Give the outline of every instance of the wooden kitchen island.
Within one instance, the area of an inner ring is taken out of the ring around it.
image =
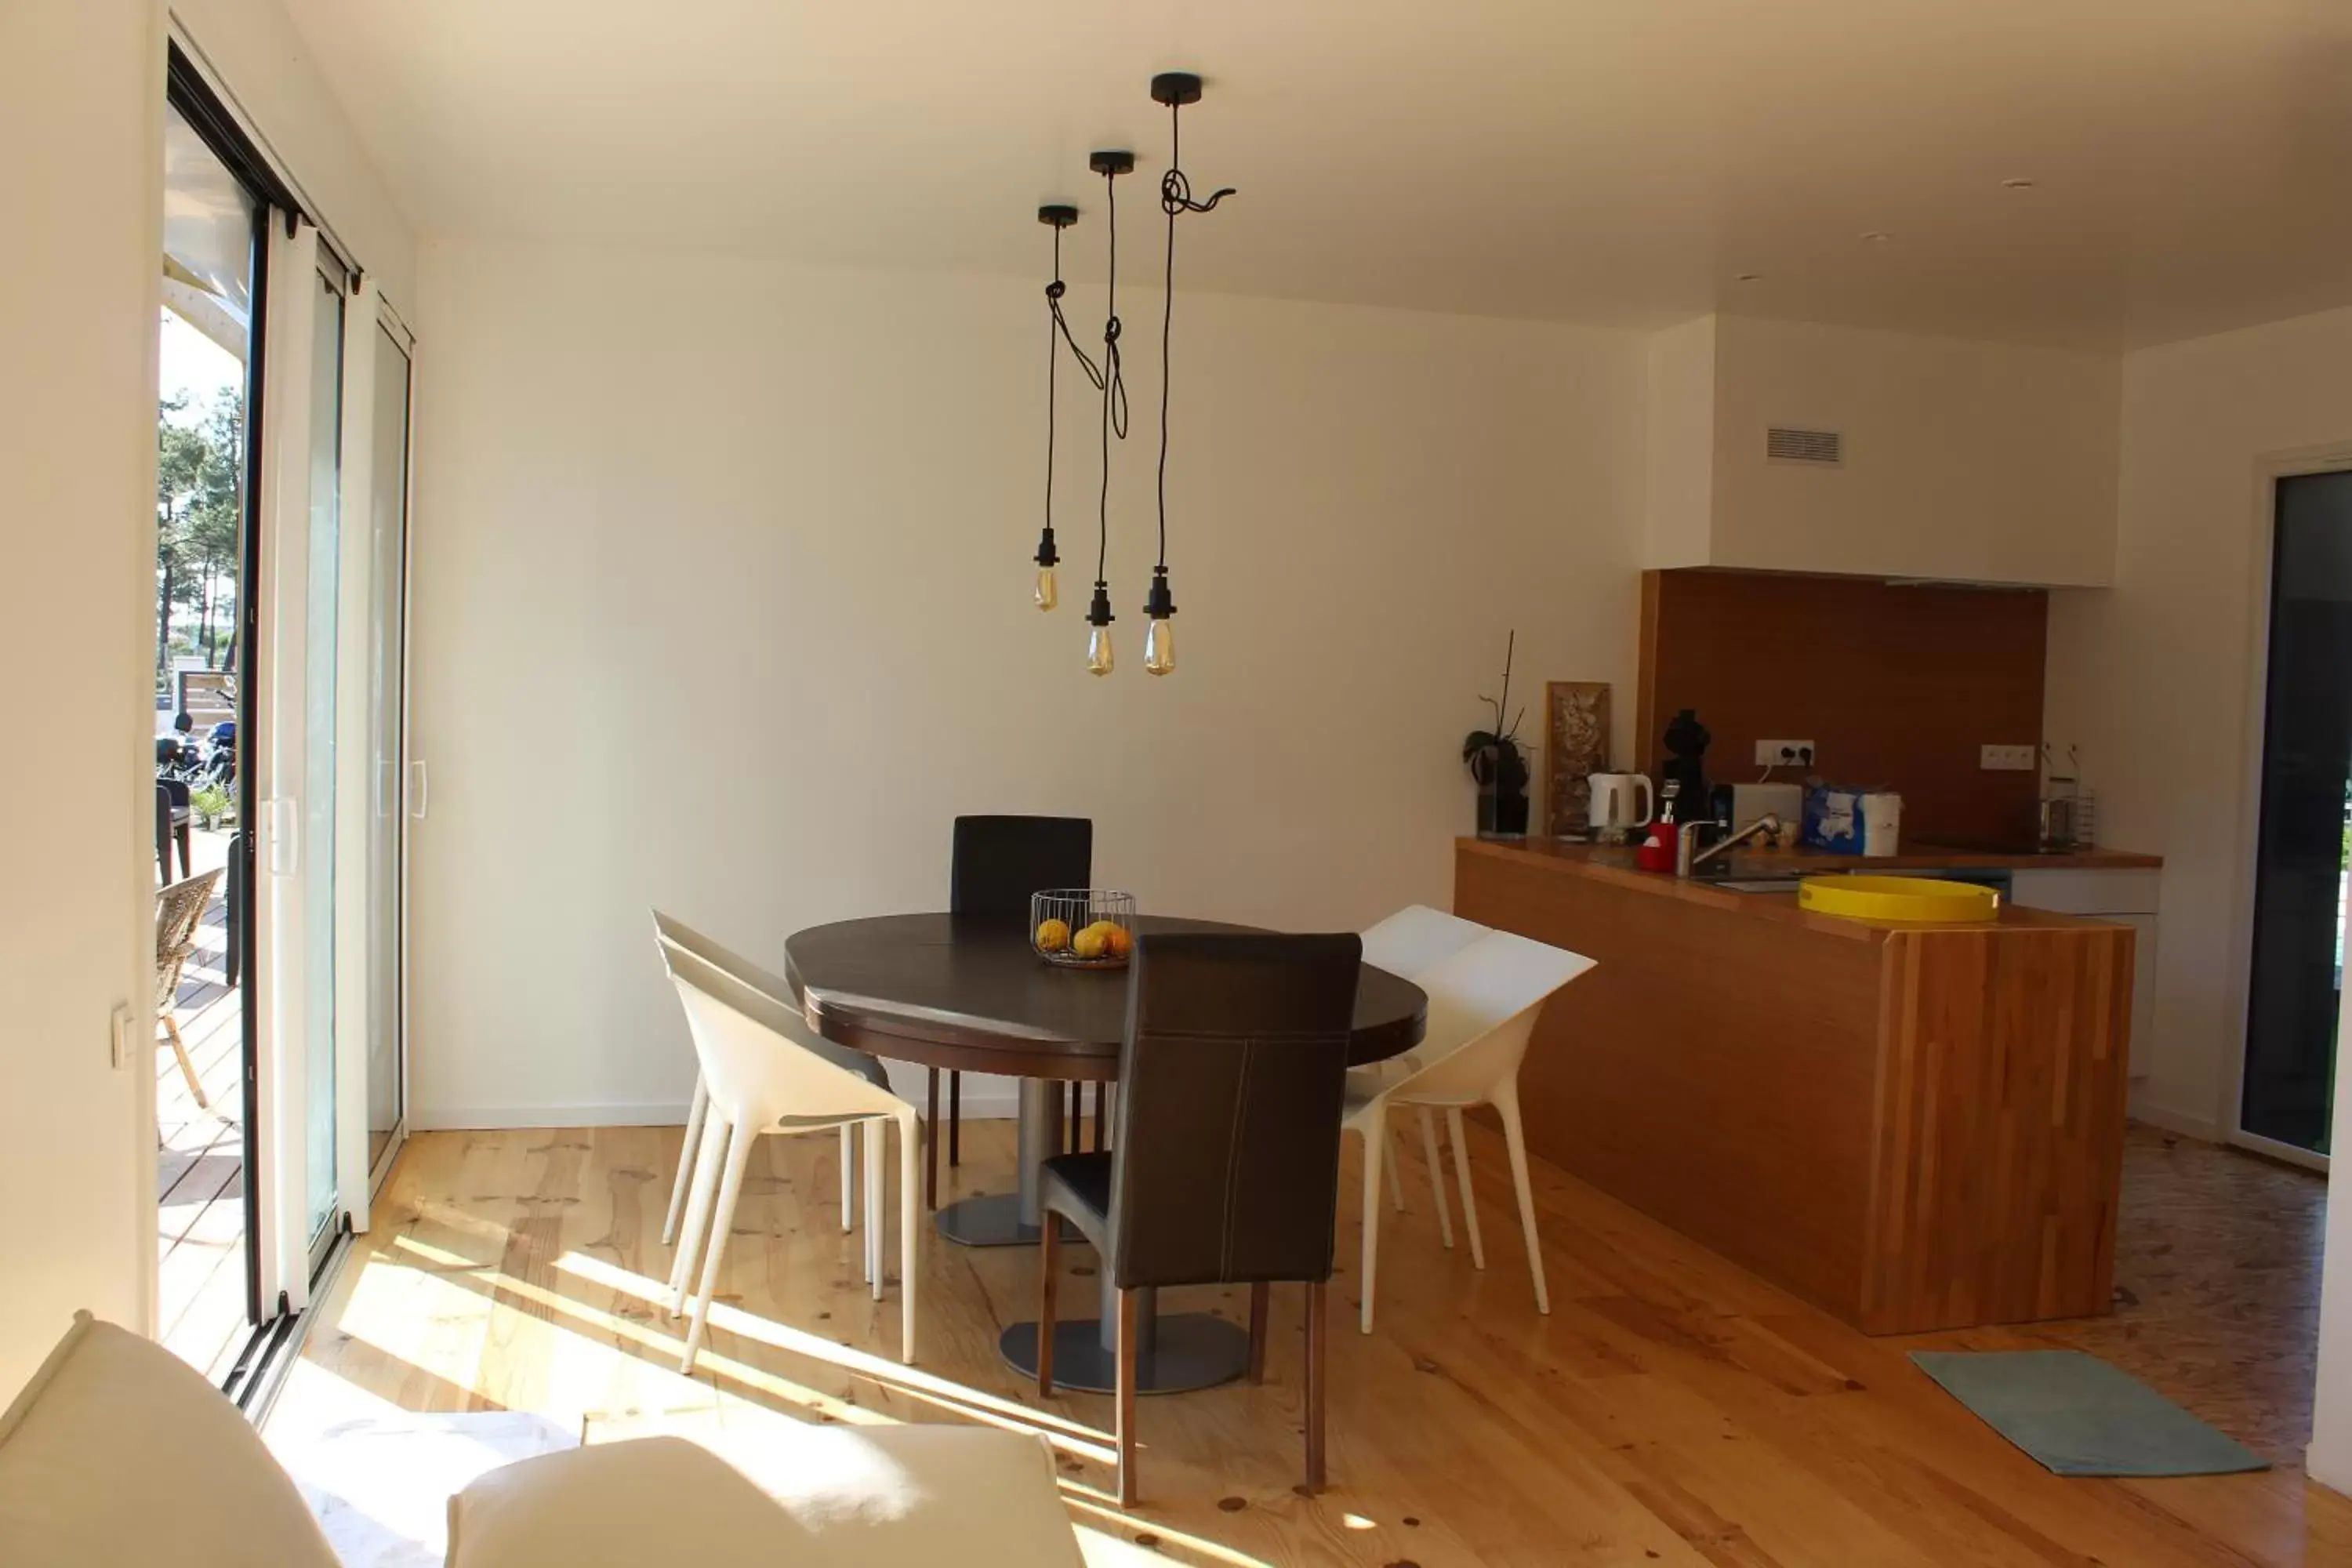
[[[1871,1333],[1897,1333],[2107,1312],[2110,1307],[2127,1070],[2134,932],[2126,926],[2011,907],[1981,925],[1921,926],[1842,920],[1800,910],[1793,893],[1743,893],[1633,869],[1630,850],[1463,840],[1456,843],[1455,913],[1594,957],[1599,966],[1546,1005],[1521,1074],[1521,1100],[1529,1146],[1571,1173]]]

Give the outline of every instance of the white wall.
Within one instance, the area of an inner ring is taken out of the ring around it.
[[[1710,563],[1714,530],[1717,318],[1701,317],[1651,335],[1646,346],[1645,491],[1645,567],[1664,569],[1706,565]]]
[[[37,742],[37,797],[20,801],[0,902],[0,1395],[13,1393],[81,1306],[126,1322],[142,1322],[154,1249],[153,1132],[138,1129],[152,1084],[145,1022],[133,1022],[131,1070],[111,1069],[109,1014],[121,1003],[152,1023],[152,734],[154,366],[161,237],[161,43],[147,0],[38,0],[0,8],[0,210],[10,215],[0,262],[0,458],[15,566],[0,575],[0,661],[11,671],[10,723]]]
[[[657,902],[769,963],[803,924],[944,903],[951,818],[958,811],[1069,811],[1097,820],[1097,877],[1158,908],[1301,928],[1356,927],[1410,900],[1449,900],[1453,838],[1473,817],[1458,752],[1516,624],[1528,733],[1539,733],[1543,679],[1633,677],[1641,477],[1642,345],[1636,337],[1538,325],[1188,295],[1180,300],[1171,550],[1181,668],[1163,681],[1139,669],[1158,399],[1157,298],[1123,289],[1136,435],[1117,454],[1110,563],[1121,668],[1106,680],[1083,672],[1083,610],[1093,572],[1094,405],[1065,371],[1058,531],[1066,560],[1062,609],[1043,616],[1028,605],[1043,463],[1042,314],[1037,280],[815,272],[702,254],[430,245],[422,268],[437,353],[423,363],[414,669],[416,743],[432,769],[431,812],[414,837],[415,1112],[420,1125],[678,1118],[692,1078],[689,1046],[648,943],[646,907]],[[1099,292],[1077,289],[1072,316],[1098,319]]]
[[[1717,564],[2051,584],[2104,583],[2112,570],[2116,503],[2116,361],[2112,355],[1728,316],[1720,318],[1715,465]],[[1829,470],[1765,461],[1765,431],[1774,423],[1838,430],[1845,437],[1843,467]]]
[[[2045,724],[2053,739],[2080,742],[2085,781],[2097,791],[2103,840],[2165,855],[2158,1022],[2153,1040],[2135,1043],[2136,1068],[2147,1071],[2135,1110],[2199,1136],[2219,1135],[2242,1034],[2233,987],[2250,920],[2252,791],[2258,752],[2257,667],[2268,520],[2257,469],[2263,458],[2352,439],[2352,310],[2134,353],[2124,361],[2120,521],[2114,589],[2052,595]]]
[[[0,137],[14,152],[0,165],[0,209],[8,215],[0,268],[0,457],[17,569],[0,574],[0,659],[12,672],[11,721],[37,740],[39,797],[11,842],[0,913],[0,1397],[16,1387],[81,1306],[134,1326],[151,1317],[155,1247],[152,1014],[152,668],[154,603],[152,512],[165,18],[153,0],[21,0],[0,8]],[[241,101],[262,111],[273,145],[316,198],[350,220],[363,265],[414,275],[413,245],[347,132],[334,132],[281,11],[268,0],[184,0],[180,5]],[[127,1069],[111,1068],[109,1015],[122,1003],[132,1008]]]
[[[1671,330],[1653,340],[1648,563],[2055,584],[2105,584],[2114,569],[2118,361],[2105,354],[1719,314]],[[1844,438],[1843,463],[1834,468],[1769,463],[1765,432],[1777,425],[1838,431]]]

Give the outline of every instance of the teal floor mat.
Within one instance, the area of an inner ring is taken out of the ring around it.
[[[2268,1461],[2118,1369],[2091,1355],[2069,1350],[1990,1352],[1912,1352],[1911,1359],[1944,1389],[2000,1434],[2054,1473],[2070,1476],[2153,1477],[2229,1473],[2268,1468]]]

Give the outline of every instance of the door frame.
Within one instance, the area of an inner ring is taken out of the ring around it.
[[[2268,676],[2279,486],[2286,479],[2352,471],[2352,439],[2259,455],[2253,463],[2252,508],[2253,516],[2243,712],[2237,805],[2232,830],[2231,934],[2226,1034],[2228,1052],[2215,1121],[2226,1142],[2292,1164],[2324,1173],[2330,1169],[2330,1157],[2247,1131],[2242,1124],[2262,805],[2262,778],[2267,734]]]

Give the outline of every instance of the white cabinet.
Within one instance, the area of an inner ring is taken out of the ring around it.
[[[2079,915],[2129,926],[2136,931],[2130,1038],[2136,1047],[2151,1039],[2159,936],[2158,915],[2161,872],[2152,868],[2105,870],[2063,869],[2017,871],[2012,879],[2011,900],[2016,906]],[[2137,1080],[2147,1073],[2135,1056],[2130,1076]]]

